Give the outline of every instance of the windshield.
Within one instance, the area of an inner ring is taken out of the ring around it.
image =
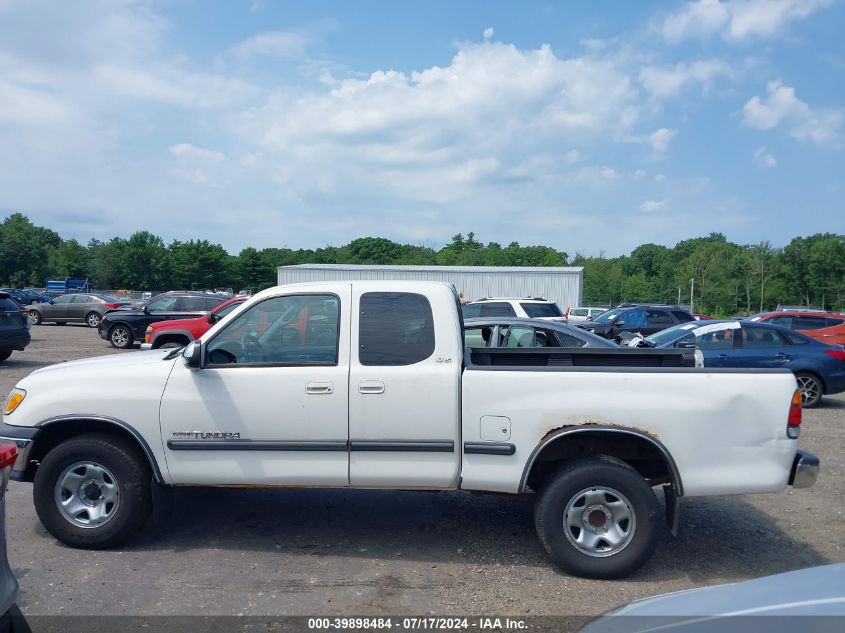
[[[594,321],[600,323],[609,323],[617,319],[617,317],[625,310],[621,308],[617,308],[606,311],[592,319]]]
[[[688,323],[679,324],[646,337],[645,340],[655,346],[659,346],[663,344],[671,342],[682,336],[682,334],[703,326],[701,322],[686,322]]]
[[[553,303],[521,303],[520,305],[530,318],[555,317],[559,317],[563,315],[557,304]]]

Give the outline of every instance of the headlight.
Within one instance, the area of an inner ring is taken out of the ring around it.
[[[26,391],[15,387],[10,393],[6,400],[4,408],[4,414],[9,415],[15,411],[22,402],[26,396]]]

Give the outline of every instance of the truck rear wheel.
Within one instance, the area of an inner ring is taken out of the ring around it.
[[[547,479],[540,490],[535,510],[535,524],[539,538],[556,564],[566,571],[580,577],[609,579],[626,576],[641,567],[652,556],[660,532],[659,505],[653,492],[641,475],[628,465],[614,460],[598,458],[573,463],[563,467]]]
[[[58,540],[72,547],[87,549],[101,549],[119,545],[145,524],[152,510],[151,482],[152,476],[149,465],[134,445],[123,439],[101,434],[91,434],[76,437],[62,443],[47,454],[36,472],[33,490],[34,505],[39,518],[46,529]]]

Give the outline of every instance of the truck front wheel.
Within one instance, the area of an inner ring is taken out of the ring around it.
[[[566,571],[580,577],[609,579],[626,576],[641,567],[651,556],[656,546],[660,531],[659,504],[653,492],[641,475],[628,465],[609,459],[598,458],[568,464],[549,477],[540,489],[535,511],[535,524],[540,540],[556,564]]]
[[[34,505],[39,518],[46,529],[58,540],[72,547],[87,549],[102,549],[119,545],[145,524],[152,510],[151,481],[151,470],[146,460],[132,444],[123,439],[107,435],[90,434],[76,437],[62,443],[47,454],[36,472],[33,490]]]

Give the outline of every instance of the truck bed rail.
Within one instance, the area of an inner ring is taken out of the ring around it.
[[[695,367],[694,350],[663,350],[635,348],[603,349],[558,348],[467,348],[464,357],[467,369],[482,369],[492,367],[665,367]]]

